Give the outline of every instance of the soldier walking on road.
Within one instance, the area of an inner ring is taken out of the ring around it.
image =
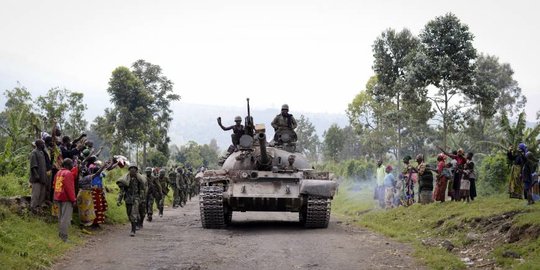
[[[169,180],[167,176],[166,175],[166,170],[162,168],[159,172],[159,174],[158,181],[161,187],[162,193],[161,199],[160,199],[158,204],[159,216],[161,217],[163,216],[164,204],[165,199],[168,195],[169,189]]]
[[[169,173],[169,179],[168,177],[170,187],[173,191],[173,203],[172,207],[176,209],[179,205],[179,188],[177,184],[178,170],[179,169],[172,167]]]
[[[162,195],[163,197],[163,192],[161,188],[161,186],[158,180],[152,173],[152,168],[148,167],[145,170],[148,185],[147,204],[147,219],[150,223],[152,221],[153,211],[154,201],[158,207],[159,209],[159,200],[160,202]],[[162,212],[161,210],[160,213]]]
[[[120,206],[123,199],[125,202],[127,215],[131,223],[131,231],[130,236],[135,236],[135,234],[139,220],[139,204],[143,195],[145,190],[143,176],[138,173],[138,167],[134,164],[129,166],[129,173],[125,175],[117,181],[117,184],[120,188],[120,193],[118,198],[117,205]]]

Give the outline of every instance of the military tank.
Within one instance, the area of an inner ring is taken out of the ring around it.
[[[286,132],[268,143],[266,137],[264,124],[255,125],[252,132],[248,132],[241,136],[235,151],[230,154],[223,163],[222,168],[217,170],[207,170],[198,174],[196,178],[200,183],[200,212],[202,227],[210,229],[226,227],[231,221],[234,212],[259,211],[294,212],[299,212],[299,222],[307,228],[327,228],[330,219],[331,201],[337,189],[337,183],[333,180],[328,172],[318,172],[313,169],[304,155],[295,151],[295,142],[291,141],[292,136]],[[245,122],[247,127],[251,118],[249,112]]]

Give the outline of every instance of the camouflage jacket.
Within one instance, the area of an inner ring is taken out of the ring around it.
[[[126,204],[132,204],[140,202],[144,197],[146,193],[145,186],[146,181],[144,176],[138,174],[134,177],[131,177],[129,173],[117,181],[117,185],[119,186],[121,191],[119,195],[118,200],[120,203],[123,199]]]
[[[289,113],[287,117],[285,117],[280,114],[279,114],[277,115],[276,115],[271,124],[274,129],[277,130],[281,130],[294,129],[297,127],[297,123],[293,115]]]

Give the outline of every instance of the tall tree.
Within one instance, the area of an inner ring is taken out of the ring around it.
[[[476,58],[476,51],[472,43],[474,36],[469,30],[469,27],[461,22],[454,14],[449,13],[443,16],[437,17],[426,25],[420,34],[420,38],[422,43],[419,51],[412,66],[414,73],[413,78],[415,82],[422,82],[422,85],[433,85],[438,89],[437,94],[431,98],[442,119],[443,144],[446,148],[447,142],[447,136],[455,121],[455,117],[459,115],[459,108],[451,103],[452,98],[458,94],[462,93],[464,88],[468,87],[472,84],[474,71],[474,61]]]
[[[118,67],[112,72],[112,76],[109,82],[109,87],[107,90],[111,97],[111,101],[115,107],[111,112],[116,114],[116,121],[115,123],[116,135],[121,142],[125,142],[136,145],[141,145],[146,142],[146,135],[152,130],[153,118],[153,111],[152,107],[154,103],[154,98],[151,92],[144,87],[143,82],[126,67]]]
[[[342,129],[336,124],[332,124],[323,134],[324,139],[323,143],[324,155],[326,161],[331,161],[335,162],[339,161],[339,156],[343,148],[344,144],[344,134]]]
[[[494,117],[499,113],[509,113],[511,116],[515,111],[523,108],[526,101],[525,97],[521,95],[521,89],[513,78],[513,71],[509,64],[500,64],[497,57],[488,55],[480,54],[476,62],[476,68],[473,79],[473,85],[464,89],[465,99],[464,103],[467,109],[464,115],[465,125],[463,128],[466,134],[474,141],[478,142],[493,141],[496,139],[496,133],[492,131],[499,125]],[[479,144],[474,144],[473,150],[478,151],[481,149]]]
[[[86,129],[88,123],[84,118],[84,113],[87,107],[83,100],[83,93],[75,92],[65,88],[54,87],[48,90],[48,92],[43,96],[39,96],[36,102],[41,113],[45,120],[44,122],[45,126],[41,127],[45,130],[50,130],[51,127],[46,125],[49,124],[54,120],[64,129],[64,134],[75,136],[78,135]]]
[[[366,85],[366,89],[357,94],[353,100],[348,106],[346,112],[350,125],[359,137],[362,153],[375,158],[379,158],[385,155],[391,148],[395,149],[396,133],[391,124],[394,114],[388,115],[388,108],[393,108],[393,103],[383,96],[375,97],[373,93],[378,84],[377,77],[373,75],[368,81]]]
[[[414,88],[408,84],[409,70],[408,68],[415,56],[420,43],[419,39],[416,37],[407,29],[397,32],[393,29],[388,29],[381,34],[375,41],[373,45],[373,49],[374,63],[373,68],[378,79],[379,87],[374,88],[374,96],[383,96],[395,102],[395,109],[393,115],[388,115],[396,121],[390,121],[395,127],[397,135],[396,158],[400,160],[400,152],[402,148],[402,128],[403,126],[401,114],[402,110],[402,96],[408,91],[414,91]]]
[[[139,78],[146,90],[150,92],[154,99],[154,102],[149,106],[152,112],[153,122],[151,126],[153,130],[148,134],[152,134],[152,137],[148,136],[145,137],[143,143],[143,163],[146,163],[146,146],[148,142],[153,146],[155,145],[158,151],[162,152],[165,156],[169,156],[168,145],[170,138],[168,135],[168,131],[172,118],[171,102],[179,100],[181,97],[173,92],[173,82],[162,74],[161,66],[152,64],[141,59],[132,64],[132,73]]]
[[[315,129],[314,125],[310,122],[309,118],[307,118],[301,114],[297,122],[297,126],[296,131],[298,139],[297,142],[297,151],[304,154],[310,161],[314,162],[318,161],[318,150],[320,143],[320,141]]]

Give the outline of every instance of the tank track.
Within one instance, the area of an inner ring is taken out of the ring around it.
[[[199,198],[201,221],[203,228],[212,229],[217,229],[224,228],[226,224],[223,202],[223,187],[219,186],[201,186]]]
[[[307,199],[307,204],[305,216],[305,220],[300,219],[306,228],[327,228],[329,223],[330,217],[331,207],[331,203],[330,199],[326,198],[308,196]]]

